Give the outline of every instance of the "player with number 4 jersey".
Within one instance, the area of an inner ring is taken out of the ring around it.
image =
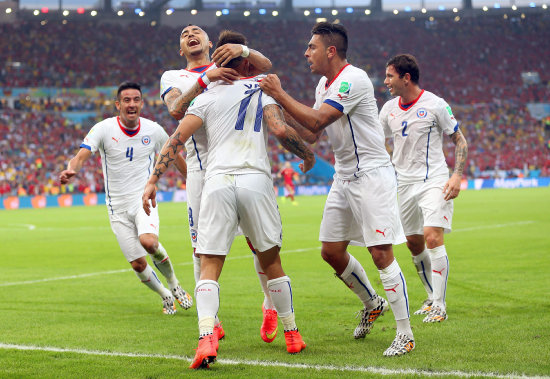
[[[192,306],[192,297],[182,289],[176,277],[170,260],[165,249],[158,240],[160,223],[157,209],[151,215],[146,215],[141,206],[141,195],[145,184],[152,170],[156,155],[169,137],[161,126],[155,122],[139,117],[143,103],[141,89],[138,83],[126,82],[118,87],[116,105],[119,112],[118,116],[106,119],[96,124],[89,132],[80,146],[80,150],[60,175],[60,183],[65,184],[80,171],[84,162],[90,158],[93,153],[100,152],[106,193],[106,204],[108,209],[111,227],[118,240],[120,248],[141,282],[161,296],[163,303],[163,311],[166,315],[175,313],[174,298],[185,310]],[[167,280],[170,290],[164,287],[153,269],[149,266],[145,257],[149,253],[154,264]],[[174,158],[176,167],[185,177],[186,167],[183,157],[179,155]]]

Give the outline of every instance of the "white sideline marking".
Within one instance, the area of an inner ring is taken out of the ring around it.
[[[534,223],[536,221],[519,221],[517,222],[501,224],[495,224],[482,226],[478,226],[453,230],[453,232],[475,231],[476,230],[487,229],[502,228],[512,226],[521,225],[525,225]]]
[[[217,364],[236,365],[241,365],[269,367],[281,367],[293,369],[304,369],[322,371],[360,372],[391,376],[402,375],[445,376],[469,377],[476,376],[495,378],[550,378],[547,376],[527,376],[523,374],[504,374],[476,372],[454,371],[428,371],[412,369],[388,369],[380,367],[367,367],[347,366],[343,367],[327,365],[291,364],[292,363],[249,360],[219,359]],[[0,343],[0,349],[11,350],[34,351],[39,351],[69,353],[88,355],[120,357],[139,358],[155,358],[171,360],[178,360],[192,362],[191,358],[186,356],[134,353],[112,352],[92,350],[62,348],[45,346],[21,345]]]
[[[122,269],[118,270],[106,271],[89,273],[77,275],[73,275],[60,277],[56,277],[41,279],[15,282],[0,283],[0,287],[34,284],[38,283],[62,280],[77,279],[95,276],[104,275],[115,274],[132,271],[132,269]],[[307,248],[291,250],[283,250],[280,254],[294,253],[320,249],[320,247],[313,248]],[[228,256],[225,261],[232,260],[247,259],[252,258],[252,252],[250,255],[232,257]],[[187,262],[183,263],[177,264],[179,266],[183,266],[192,265],[194,262]]]

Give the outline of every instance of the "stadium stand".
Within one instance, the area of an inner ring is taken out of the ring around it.
[[[4,137],[0,143],[0,195],[49,194],[72,192],[103,191],[99,157],[89,163],[85,174],[68,187],[60,188],[54,179],[77,149],[88,129],[97,121],[114,114],[113,100],[106,95],[90,96],[83,91],[51,96],[12,95],[20,88],[49,88],[82,89],[115,86],[127,79],[137,80],[149,88],[143,115],[160,123],[171,133],[176,125],[158,99],[158,83],[161,73],[168,69],[181,68],[183,61],[177,53],[179,30],[171,27],[138,24],[118,25],[94,22],[46,23],[20,21],[13,24],[0,24],[0,62],[6,62],[0,68],[0,131]],[[402,18],[370,21],[348,20],[344,23],[350,32],[349,61],[367,71],[373,80],[379,108],[390,96],[382,83],[386,59],[397,53],[410,52],[421,61],[421,86],[445,98],[452,106],[470,146],[467,171],[469,178],[550,176],[550,121],[535,119],[527,109],[527,103],[548,103],[550,98],[550,73],[546,57],[550,56],[550,16],[530,13],[527,18],[494,16],[462,18],[458,23],[452,18],[410,21]],[[235,29],[248,36],[250,46],[261,51],[272,60],[274,73],[278,74],[289,93],[309,105],[313,105],[313,92],[319,77],[310,74],[303,56],[312,23],[280,20],[261,24],[261,34],[257,23],[224,21],[207,31],[214,41],[221,29]],[[166,190],[184,188],[185,182],[172,170],[159,187]],[[328,140],[324,137],[314,146],[317,155],[328,162],[334,163]],[[275,172],[286,157],[276,140],[269,140]],[[538,72],[538,82],[526,83],[521,79],[524,72]],[[447,140],[446,151],[449,165],[454,165],[452,141]],[[306,176],[303,182],[316,184],[320,179]]]

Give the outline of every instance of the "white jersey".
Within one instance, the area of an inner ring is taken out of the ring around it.
[[[183,93],[187,92],[197,81],[200,76],[205,72],[216,67],[215,62],[211,64],[194,68],[190,70],[185,69],[177,70],[170,70],[163,73],[160,83],[160,96],[163,101],[165,96],[172,88],[177,88]],[[207,143],[205,130],[201,128],[194,133],[185,143],[187,171],[196,171],[205,169],[207,157]]]
[[[267,151],[267,131],[263,121],[263,107],[272,104],[276,104],[275,100],[262,92],[259,87],[259,81],[264,76],[240,79],[230,85],[218,82],[208,87],[208,91],[198,96],[188,110],[186,114],[192,114],[204,120],[202,128],[206,130],[209,154],[206,172],[205,180],[217,174],[239,174],[263,172],[271,178],[271,169]]]
[[[160,152],[168,137],[164,129],[157,123],[140,117],[138,129],[132,131],[123,127],[118,117],[113,117],[104,120],[93,126],[80,146],[89,150],[93,153],[99,150],[101,157],[106,196],[106,204],[110,214],[120,213],[135,207],[135,203],[141,203],[141,197],[146,183],[154,167],[156,153]]]
[[[394,148],[392,160],[396,170],[400,184],[419,182],[441,176],[449,177],[449,172],[443,151],[443,133],[450,135],[458,131],[458,121],[454,118],[450,106],[441,98],[430,92],[422,90],[418,98],[411,104],[402,105],[400,96],[389,101],[382,107],[380,114],[380,120],[387,138],[393,137]]]
[[[385,148],[384,134],[378,118],[378,113],[373,86],[366,72],[348,63],[331,82],[327,83],[327,77],[322,77],[316,89],[316,101],[313,109],[319,109],[323,103],[327,103],[345,114],[326,128],[328,136],[334,151],[336,177],[344,180],[356,177],[362,172],[391,164],[389,155]]]

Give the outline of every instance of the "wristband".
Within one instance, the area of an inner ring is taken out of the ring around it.
[[[246,58],[250,55],[250,51],[248,47],[245,45],[241,45],[243,51],[242,52],[241,57]]]
[[[207,86],[210,84],[210,81],[206,75],[206,73],[204,73],[197,79],[198,83],[203,89],[208,87]]]

